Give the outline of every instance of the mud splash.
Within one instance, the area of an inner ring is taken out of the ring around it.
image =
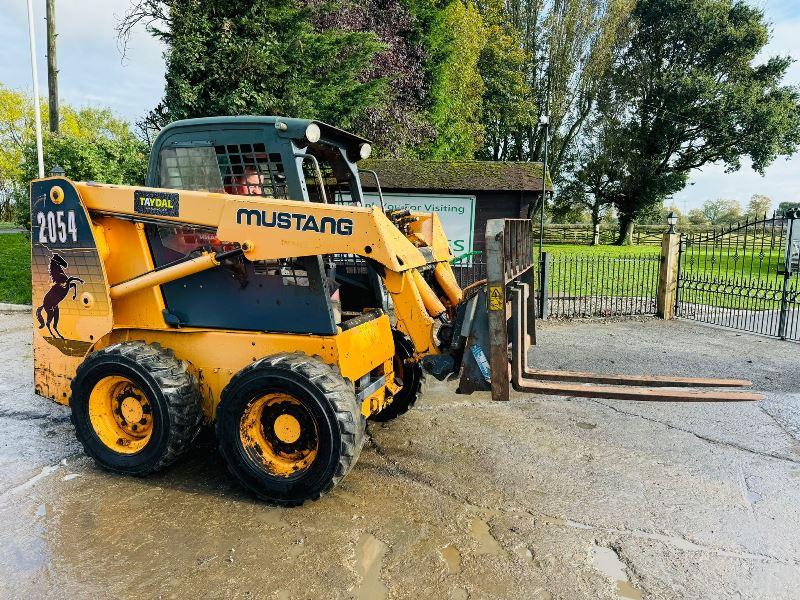
[[[630,583],[625,565],[621,561],[616,551],[611,548],[598,545],[596,545],[591,548],[590,555],[591,563],[594,568],[606,576],[616,581],[616,592],[619,598],[627,600],[642,600],[642,593]]]
[[[470,528],[470,532],[475,540],[479,543],[475,554],[494,555],[500,556],[505,553],[492,534],[486,522],[478,518],[471,520]]]
[[[360,600],[385,600],[388,591],[380,577],[383,559],[389,547],[371,534],[366,533],[361,535],[356,546],[356,557],[358,574],[361,578],[361,583],[357,591],[356,597]]]
[[[449,575],[455,575],[459,573],[461,569],[461,555],[458,549],[450,543],[446,546],[438,550],[447,567]]]

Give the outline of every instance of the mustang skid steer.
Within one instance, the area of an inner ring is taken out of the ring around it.
[[[384,211],[364,204],[357,161],[370,154],[368,141],[320,122],[274,117],[232,117],[180,121],[163,129],[153,147],[146,187],[115,186],[51,177],[31,183],[35,392],[70,406],[76,433],[87,454],[108,470],[142,476],[167,466],[189,449],[203,422],[214,423],[219,448],[232,473],[252,493],[276,504],[295,505],[329,491],[355,464],[363,444],[366,419],[389,420],[409,410],[421,392],[423,365],[438,377],[460,376],[459,392],[491,388],[495,399],[508,399],[508,388],[563,395],[683,400],[747,400],[759,397],[748,393],[676,391],[673,386],[738,386],[746,381],[642,378],[529,370],[525,358],[533,323],[528,297],[533,249],[527,221],[495,221],[488,228],[489,285],[461,291],[450,267],[451,251],[435,214]]]

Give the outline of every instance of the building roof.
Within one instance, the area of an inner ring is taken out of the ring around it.
[[[517,191],[542,191],[542,164],[537,162],[448,161],[399,160],[391,159],[371,159],[358,162],[359,168],[377,172],[383,190],[401,189],[406,190]],[[362,186],[366,189],[375,189],[374,177],[368,174],[362,174],[361,178]],[[552,184],[548,179],[548,191],[552,191]]]

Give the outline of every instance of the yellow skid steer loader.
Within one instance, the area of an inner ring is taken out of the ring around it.
[[[508,399],[509,384],[520,390],[566,395],[682,400],[752,400],[757,394],[676,390],[675,386],[740,386],[748,381],[642,378],[529,370],[525,357],[533,326],[529,297],[533,251],[529,222],[493,221],[487,231],[489,282],[464,294],[452,273],[448,243],[436,214],[387,211],[364,205],[357,162],[371,153],[369,141],[320,122],[278,117],[221,117],[176,122],[162,130],[152,149],[146,187],[117,186],[52,177],[31,182],[33,308],[36,393],[70,406],[76,433],[87,454],[107,470],[141,476],[165,467],[190,448],[203,423],[214,423],[219,449],[233,475],[252,493],[270,502],[292,506],[327,492],[354,466],[364,442],[365,419],[390,420],[410,409],[420,394],[425,368],[439,378],[459,377],[459,392],[491,389],[495,399]]]

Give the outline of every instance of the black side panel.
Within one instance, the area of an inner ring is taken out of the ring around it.
[[[244,288],[229,268],[222,266],[198,273],[161,286],[167,310],[179,320],[181,325],[227,329],[327,335],[334,335],[336,331],[317,256],[303,259],[309,277],[300,280],[308,285],[294,285],[291,278],[278,275],[257,273],[253,263],[247,262],[243,265],[247,283]],[[182,256],[163,246],[154,226],[148,226],[148,236],[155,264],[163,265]]]

